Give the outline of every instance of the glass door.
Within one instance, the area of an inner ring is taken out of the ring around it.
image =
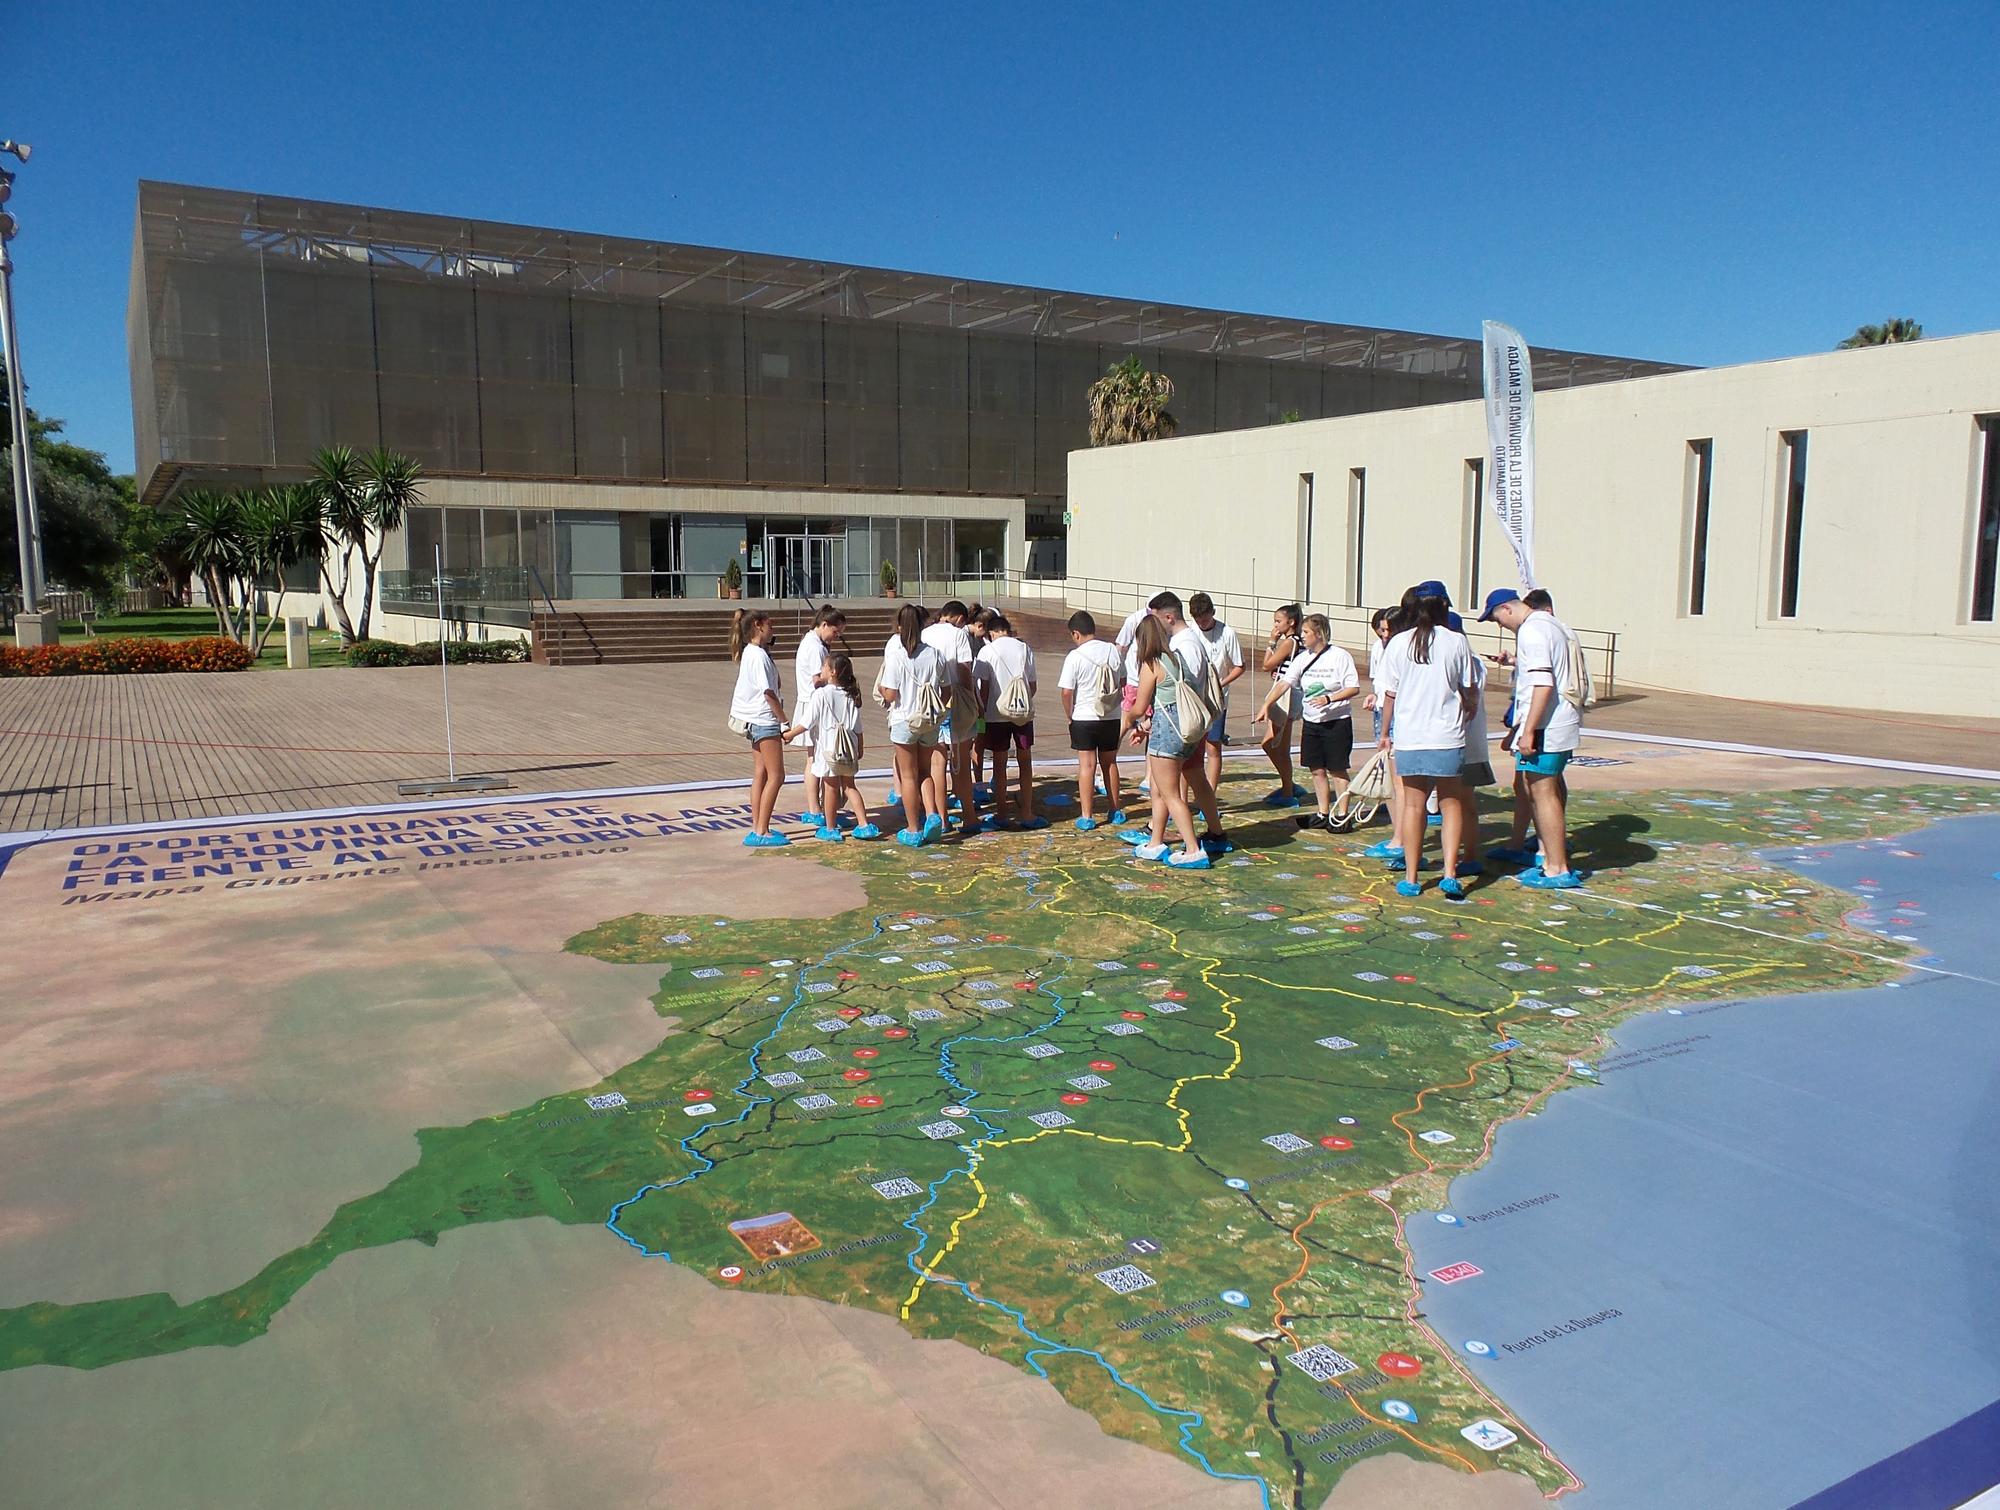
[[[767,537],[770,563],[769,591],[773,597],[822,600],[836,595],[833,577],[832,538],[824,536],[790,535],[771,535]]]

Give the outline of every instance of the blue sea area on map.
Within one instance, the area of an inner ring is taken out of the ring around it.
[[[1649,1014],[1624,1025],[1600,1059],[1601,1083],[1556,1095],[1542,1114],[1502,1129],[1489,1165],[1453,1183],[1447,1224],[1420,1212],[1407,1225],[1420,1272],[1467,1260],[1485,1272],[1455,1285],[1425,1284],[1430,1324],[1585,1483],[1578,1510],[1780,1510],[2000,1400],[2000,887],[2000,817],[1969,817],[1895,839],[1776,856],[1862,899],[1853,925],[1889,938],[1914,936],[1925,959],[1954,976],[1913,971],[1892,987],[1761,999]],[[1755,948],[1756,938],[1716,927],[1713,947]]]

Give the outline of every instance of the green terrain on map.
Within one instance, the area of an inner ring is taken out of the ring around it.
[[[420,1130],[417,1162],[380,1191],[338,1207],[317,1236],[230,1291],[182,1304],[164,1293],[0,1311],[0,1367],[89,1367],[258,1338],[292,1295],[341,1254],[484,1222],[533,1217],[616,1227],[604,1237],[747,1289],[799,1294],[895,1314],[918,1336],[953,1338],[1042,1373],[1110,1431],[1267,1484],[1272,1503],[1315,1504],[1350,1463],[1384,1451],[1468,1469],[1511,1468],[1553,1491],[1573,1479],[1532,1430],[1484,1393],[1428,1328],[1398,1220],[1445,1204],[1449,1178],[1483,1161],[1495,1128],[1580,1085],[1616,1022],[1658,1004],[1876,983],[1894,977],[1901,948],[1842,925],[1853,900],[1759,859],[1754,850],[1893,833],[1991,802],[1954,788],[1711,796],[1672,792],[1576,799],[1577,849],[1597,873],[1588,892],[1537,893],[1498,878],[1462,902],[1401,898],[1361,837],[1299,834],[1286,815],[1243,814],[1245,848],[1206,874],[1173,874],[1068,825],[917,850],[852,843],[801,852],[865,878],[867,906],[827,920],[744,922],[688,915],[622,916],[570,941],[574,953],[661,968],[658,1010],[678,1026],[656,1048],[597,1085],[460,1127]],[[1496,1454],[1471,1446],[1459,1429],[1484,1416],[1520,1437]],[[1415,1407],[1417,1425],[1383,1412],[1391,1396]],[[796,1220],[743,1231],[729,1225],[782,1213]]]

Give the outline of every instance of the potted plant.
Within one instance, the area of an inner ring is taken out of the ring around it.
[[[724,569],[719,584],[719,594],[724,599],[741,599],[743,575],[739,559],[732,557]]]
[[[886,599],[895,599],[898,595],[898,572],[893,562],[884,559],[880,567],[880,578],[882,586],[882,596]]]

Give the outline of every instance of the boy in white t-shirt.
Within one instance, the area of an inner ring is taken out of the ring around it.
[[[1317,801],[1316,813],[1299,816],[1296,826],[1345,832],[1353,826],[1347,803],[1353,737],[1352,702],[1359,693],[1359,673],[1351,654],[1331,640],[1331,627],[1325,615],[1311,613],[1301,620],[1302,647],[1277,674],[1257,715],[1258,724],[1267,721],[1279,701],[1297,702],[1301,730],[1300,761],[1312,775]]]
[[[1085,833],[1098,827],[1095,811],[1096,785],[1101,773],[1110,806],[1107,821],[1114,824],[1126,821],[1121,808],[1117,754],[1120,729],[1121,693],[1126,681],[1121,657],[1116,646],[1098,638],[1094,616],[1082,610],[1071,615],[1067,627],[1074,647],[1063,663],[1058,684],[1069,728],[1072,748],[1078,755],[1080,816],[1074,826]]]
[[[1209,658],[1217,673],[1222,699],[1204,745],[1204,769],[1211,786],[1219,792],[1222,776],[1222,758],[1229,702],[1229,687],[1247,673],[1239,638],[1235,630],[1216,616],[1213,601],[1207,592],[1196,592],[1188,601],[1189,618],[1204,638]]]
[[[1580,690],[1572,686],[1572,633],[1547,610],[1531,609],[1513,589],[1499,588],[1488,594],[1481,621],[1498,623],[1516,634],[1514,724],[1511,740],[1517,771],[1526,776],[1541,852],[1540,863],[1518,873],[1517,881],[1537,889],[1571,889],[1582,883],[1572,866],[1567,845],[1565,768],[1581,740]]]
[[[979,740],[994,760],[993,783],[994,816],[998,826],[1009,829],[1038,829],[1047,827],[1047,820],[1034,815],[1032,796],[1033,697],[1037,688],[1034,652],[1025,642],[1015,637],[1006,616],[995,613],[988,621],[987,645],[980,651],[973,669],[985,726]],[[1012,749],[1020,776],[1019,792],[1009,817],[1008,753]],[[1026,708],[1008,706],[1011,699],[1020,699]]]
[[[940,746],[945,749],[952,792],[959,807],[960,822],[969,832],[976,828],[977,800],[974,788],[973,751],[978,719],[976,691],[974,679],[975,650],[967,627],[969,612],[964,602],[953,599],[942,605],[933,621],[922,630],[921,640],[937,652],[947,674],[946,693],[950,711],[940,738]]]
[[[1198,688],[1205,683],[1210,663],[1207,638],[1184,619],[1179,595],[1163,590],[1148,605],[1169,636],[1169,647],[1177,658],[1184,678]],[[1224,854],[1235,847],[1224,833],[1217,795],[1204,770],[1202,749],[1186,751],[1181,764],[1191,807],[1200,810],[1207,826],[1199,837],[1205,851]]]

